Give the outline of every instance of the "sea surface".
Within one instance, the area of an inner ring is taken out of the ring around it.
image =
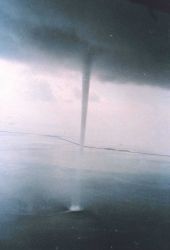
[[[0,250],[103,250],[107,249],[122,250],[170,250],[170,158],[166,157],[146,156],[142,155],[93,149],[85,149],[84,154],[80,155],[78,146],[69,143],[52,137],[51,138],[34,135],[0,133]],[[80,206],[80,211],[69,211],[69,207],[75,204]]]

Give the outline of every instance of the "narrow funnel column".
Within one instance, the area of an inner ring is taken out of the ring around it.
[[[81,151],[83,151],[85,139],[86,129],[86,122],[87,118],[88,102],[89,96],[90,78],[91,73],[92,59],[92,53],[89,49],[86,54],[85,60],[84,63],[83,73],[82,80],[82,104],[81,121],[81,126],[80,143],[80,147]]]
[[[82,76],[82,104],[81,119],[81,123],[80,142],[80,152],[83,152],[84,146],[85,136],[86,128],[86,124],[88,105],[89,94],[90,80],[91,71],[92,61],[92,54],[89,48],[86,52],[84,63],[83,71]],[[77,168],[75,174],[74,179],[73,192],[71,205],[69,210],[72,212],[77,212],[82,210],[81,203],[81,168]],[[81,154],[80,153],[81,165],[83,165],[83,158]]]

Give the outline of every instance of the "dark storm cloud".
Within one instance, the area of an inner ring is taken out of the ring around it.
[[[1,40],[0,51],[1,56],[13,58],[27,59],[33,57],[33,53],[37,50],[48,55],[73,61],[73,65],[78,66],[82,60],[83,54],[87,47],[91,46],[95,54],[94,61],[94,69],[100,78],[106,81],[112,81],[116,80],[122,82],[132,81],[138,83],[153,84],[166,87],[170,86],[170,15],[165,12],[167,0],[163,1],[164,5],[161,5],[161,0],[156,2],[151,5],[147,5],[150,1],[107,0],[88,0],[84,1],[78,0],[50,0],[52,1],[39,0],[35,1],[31,0],[5,0],[7,1],[0,0],[0,16],[1,20],[0,29]]]

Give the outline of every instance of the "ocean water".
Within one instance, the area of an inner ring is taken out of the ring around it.
[[[139,249],[144,250],[170,250],[170,159],[166,157],[144,156],[142,155],[91,149],[86,149],[83,156],[79,156],[79,147],[54,138],[50,138],[33,135],[25,135],[1,133],[0,154],[0,249],[27,250],[102,250],[108,249],[123,250]],[[69,209],[72,201],[77,194],[78,190],[81,210],[70,211]],[[79,179],[77,184],[76,170],[79,169]]]

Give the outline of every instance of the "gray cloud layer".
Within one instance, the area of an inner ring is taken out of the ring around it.
[[[155,19],[146,5],[139,5],[131,2],[143,2],[139,1],[117,0],[113,1],[109,0],[88,0],[84,1],[80,0],[51,0],[47,1],[43,0],[21,0],[5,0],[7,1],[0,0],[0,35],[1,39],[0,50],[1,57],[6,57],[21,60],[29,60],[36,56],[36,51],[40,51],[48,56],[61,58],[73,61],[74,66],[78,68],[84,52],[89,44],[92,47],[95,54],[94,65],[94,69],[101,79],[112,81],[116,80],[122,82],[132,81],[138,83],[143,83],[156,85],[166,87],[170,87],[170,14],[159,11],[159,3],[162,2],[157,0],[156,10],[154,10]],[[166,0],[164,0],[164,4],[166,7]]]

